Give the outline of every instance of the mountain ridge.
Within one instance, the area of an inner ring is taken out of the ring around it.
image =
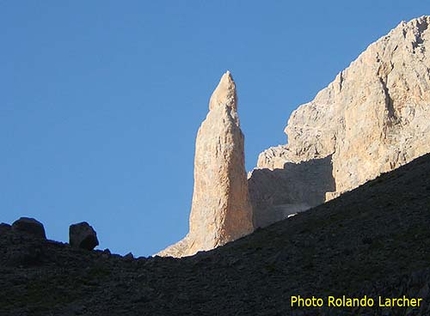
[[[36,238],[8,230],[0,230],[0,298],[0,315],[44,315],[48,313],[66,315],[139,315],[143,314],[160,315],[217,315],[222,314],[251,315],[345,315],[427,315],[430,311],[430,270],[428,264],[430,260],[430,216],[430,153],[389,173],[385,174],[335,199],[301,214],[257,230],[252,234],[208,252],[199,252],[195,256],[177,259],[156,257],[135,259],[112,254],[108,251],[88,251],[72,248],[68,245]],[[331,308],[290,308],[291,296],[306,297],[362,297],[366,295],[376,300],[378,296],[397,298],[403,295],[412,298],[423,298],[423,304],[415,310],[383,307]]]

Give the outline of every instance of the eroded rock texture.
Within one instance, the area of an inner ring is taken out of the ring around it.
[[[314,206],[356,187],[384,172],[390,171],[430,151],[430,17],[426,16],[407,22],[402,22],[388,34],[369,46],[348,68],[338,74],[333,82],[317,94],[314,100],[301,106],[291,114],[285,131],[288,136],[288,145],[270,148],[260,154],[257,167],[252,173],[249,180],[252,202],[254,206],[254,221],[256,226],[264,226],[297,211],[307,207]],[[302,169],[300,174],[289,172],[292,167]],[[267,177],[272,178],[271,183],[265,184]],[[278,185],[272,188],[275,181]]]
[[[237,111],[237,100],[236,87],[231,74],[227,71],[222,77],[209,102],[209,113],[200,127],[197,135],[194,168],[194,189],[189,224],[190,228],[188,234],[184,239],[162,251],[157,255],[179,257],[192,255],[201,250],[210,250],[253,232],[252,215],[252,209],[249,198],[244,159],[244,137],[240,127]]]

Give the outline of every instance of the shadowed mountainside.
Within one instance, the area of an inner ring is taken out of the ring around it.
[[[331,154],[327,157],[305,161],[298,163],[285,162],[283,168],[271,169],[255,169],[250,172],[248,179],[249,190],[252,204],[257,211],[253,215],[254,227],[265,227],[273,223],[286,218],[290,215],[307,210],[314,206],[319,205],[325,202],[326,192],[335,190],[335,183],[332,172]],[[302,201],[302,203],[297,203],[297,201]]]
[[[338,198],[320,206],[255,232],[248,236],[208,252],[201,252],[194,256],[180,259],[166,258],[134,258],[113,255],[106,251],[89,251],[73,249],[69,245],[16,233],[5,226],[0,226],[0,315],[352,315],[426,315],[430,313],[429,273],[430,255],[430,155],[425,155],[398,169],[383,175]],[[290,308],[291,295],[325,298],[329,295],[356,297],[400,297],[404,295],[424,298],[420,309],[354,308],[330,308],[326,306],[321,309]]]

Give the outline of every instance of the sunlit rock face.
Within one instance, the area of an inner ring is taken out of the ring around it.
[[[254,225],[265,226],[299,210],[322,203],[358,186],[384,172],[390,171],[430,151],[430,55],[430,17],[424,16],[408,22],[402,22],[385,36],[369,46],[349,67],[338,74],[333,82],[317,94],[314,100],[301,106],[293,112],[285,129],[288,139],[288,145],[269,148],[260,154],[256,170],[252,172],[249,181],[252,202],[254,207]]]
[[[157,255],[179,257],[192,255],[201,250],[210,250],[253,232],[252,212],[245,169],[244,152],[244,137],[240,127],[237,109],[237,99],[236,86],[231,74],[227,71],[222,77],[209,102],[209,112],[200,127],[197,133],[194,167],[194,187],[191,212],[189,223],[189,232],[184,239],[162,251]]]

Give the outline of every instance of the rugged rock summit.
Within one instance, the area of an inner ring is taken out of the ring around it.
[[[288,145],[270,148],[260,154],[257,167],[250,176],[249,183],[255,215],[253,223],[257,226],[264,226],[294,213],[322,203],[360,185],[384,172],[392,170],[430,151],[430,45],[429,16],[424,16],[407,22],[402,22],[385,36],[369,46],[349,67],[338,74],[333,82],[317,94],[314,100],[301,106],[291,114],[285,131],[288,136]]]
[[[209,102],[209,112],[200,127],[197,135],[194,168],[194,189],[189,223],[190,229],[188,234],[184,239],[162,251],[157,255],[179,257],[192,255],[201,250],[210,250],[253,232],[252,215],[252,208],[250,202],[244,162],[244,137],[240,127],[237,111],[237,103],[236,84],[228,70],[222,77]]]

